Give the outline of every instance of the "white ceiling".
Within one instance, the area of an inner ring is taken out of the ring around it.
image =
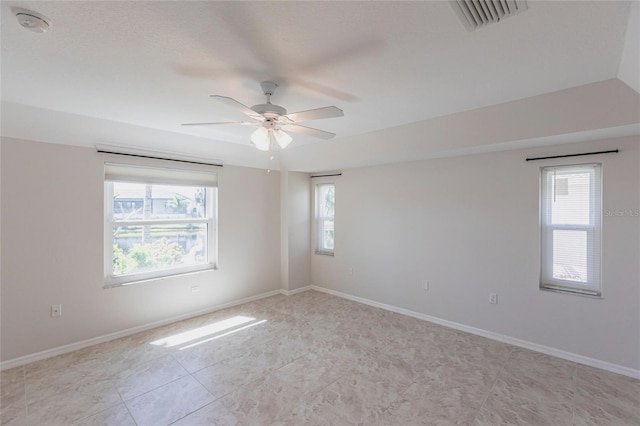
[[[292,148],[298,150],[288,167],[307,170],[330,169],[330,165],[305,161],[296,166],[294,159],[303,156],[307,144],[327,144],[334,156],[340,156],[340,142],[372,132],[616,78],[621,64],[631,3],[620,1],[529,1],[529,10],[495,25],[468,34],[447,2],[266,2],[99,2],[93,1],[1,2],[2,136],[93,146],[100,142],[218,158],[228,163],[261,166],[262,155],[249,145],[250,126],[184,128],[182,122],[240,120],[244,116],[208,97],[212,94],[226,95],[250,106],[264,101],[258,83],[269,78],[282,85],[271,100],[292,112],[334,104],[345,111],[345,117],[309,122],[310,126],[337,133],[337,139],[325,143],[296,135]],[[38,35],[20,27],[10,10],[18,5],[49,17],[54,25],[48,33]],[[382,152],[370,164],[382,162],[389,156]]]

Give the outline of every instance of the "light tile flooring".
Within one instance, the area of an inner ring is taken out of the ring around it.
[[[314,291],[309,291],[293,296],[275,296],[2,372],[1,377],[2,425],[163,425],[268,424],[385,425],[450,424],[487,425],[510,424],[560,425],[640,425],[640,381],[569,362]]]

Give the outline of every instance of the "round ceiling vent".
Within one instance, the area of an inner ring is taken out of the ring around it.
[[[49,20],[45,17],[37,13],[27,10],[19,9],[14,12],[17,19],[20,25],[25,28],[31,31],[39,33],[47,32],[51,25]]]

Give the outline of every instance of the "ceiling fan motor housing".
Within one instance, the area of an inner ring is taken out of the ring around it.
[[[259,114],[263,115],[268,118],[276,118],[283,115],[287,115],[287,110],[279,105],[276,105],[269,103],[265,104],[260,104],[252,106],[251,109]]]
[[[274,105],[270,102],[270,98],[274,93],[278,86],[275,82],[269,81],[261,81],[261,87],[265,96],[267,96],[267,103],[255,105],[251,107],[251,109],[267,118],[276,118],[280,116],[286,115],[287,112],[286,109],[278,105]]]

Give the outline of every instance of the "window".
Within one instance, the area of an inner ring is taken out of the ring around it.
[[[541,169],[541,288],[597,296],[601,295],[600,274],[601,224],[602,201],[601,164],[586,164],[569,166],[547,167]]]
[[[216,250],[215,226],[217,203],[217,175],[212,173],[105,163],[105,286],[116,286],[149,279],[215,268]]]
[[[316,253],[319,254],[333,255],[334,251],[334,242],[335,232],[334,228],[335,202],[335,184],[320,184],[316,185]]]

